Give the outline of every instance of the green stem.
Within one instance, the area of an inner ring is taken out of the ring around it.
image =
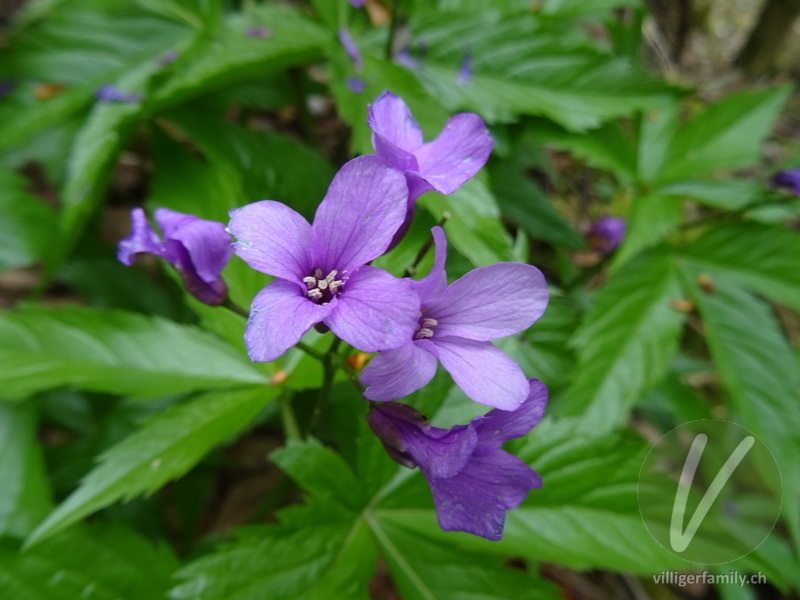
[[[279,404],[281,419],[285,435],[289,439],[303,439],[291,405],[291,398],[289,393],[282,393],[279,398]]]
[[[220,306],[221,306],[237,314],[246,318],[249,318],[249,312],[242,307],[234,303],[228,295],[223,302]]]
[[[310,356],[322,362],[325,360],[325,355],[324,355],[313,348],[302,342],[298,342],[295,346]]]
[[[426,241],[418,253],[412,265],[406,268],[406,276],[410,277],[416,273],[416,269],[421,262],[425,257],[432,247],[434,242],[432,234]],[[445,211],[438,225],[443,228],[447,220],[451,217],[450,213]]]

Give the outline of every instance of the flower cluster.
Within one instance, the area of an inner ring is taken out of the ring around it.
[[[366,397],[370,402],[369,425],[394,460],[409,467],[419,467],[430,485],[440,525],[445,530],[462,530],[493,540],[501,538],[506,510],[514,508],[542,481],[533,469],[501,448],[505,441],[527,434],[541,418],[548,392],[541,382],[526,378],[519,365],[491,342],[527,329],[543,314],[549,300],[545,278],[533,265],[501,263],[475,269],[449,285],[446,274],[446,236],[441,226],[432,228],[435,249],[434,264],[429,274],[420,280],[403,279],[368,264],[396,245],[410,226],[416,199],[428,190],[450,195],[478,172],[487,161],[494,143],[482,120],[474,114],[453,115],[437,138],[424,144],[421,130],[403,100],[386,91],[369,107],[368,118],[375,154],[353,158],[337,172],[311,223],[293,209],[277,201],[264,200],[233,210],[226,234],[223,225],[160,209],[154,215],[164,235],[163,242],[150,227],[140,208],[133,212],[133,234],[120,244],[119,259],[129,265],[135,253],[148,252],[163,257],[181,274],[190,292],[209,305],[223,302],[226,292],[221,273],[230,255],[230,233],[236,238],[231,249],[251,267],[274,278],[253,299],[243,339],[252,361],[271,362],[296,345],[311,328],[328,331],[364,353],[378,353],[359,376]],[[440,362],[468,397],[495,410],[447,430],[434,427],[413,407],[396,401],[429,384]]]

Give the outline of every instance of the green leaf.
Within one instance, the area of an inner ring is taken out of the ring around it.
[[[723,169],[732,169],[749,165],[758,159],[762,142],[768,134],[783,105],[791,92],[790,85],[766,91],[748,91],[730,95],[705,110],[680,129],[670,145],[665,164],[658,174],[657,180],[663,182],[685,179]]]
[[[549,0],[541,6],[543,14],[563,18],[572,18],[610,11],[610,9],[631,6],[635,7],[640,5],[640,0]]]
[[[35,405],[31,403],[0,404],[0,473],[3,479],[3,484],[0,488],[0,536],[24,537],[30,533],[37,523],[41,521],[52,508],[52,499],[41,447],[37,438],[38,417]]]
[[[79,488],[39,525],[27,541],[28,545],[39,542],[96,511],[118,500],[127,500],[141,494],[149,494],[161,487],[170,480],[180,477],[195,465],[213,447],[246,427],[256,415],[276,394],[276,388],[261,386],[235,391],[212,392],[186,403],[174,406],[150,420],[134,433],[102,454],[99,465],[89,473]]]
[[[796,494],[800,486],[800,467],[796,459],[800,451],[800,379],[791,348],[767,305],[719,277],[714,283],[714,293],[705,293],[689,283],[689,287],[694,288],[693,296],[703,320],[709,347],[740,424],[754,432],[771,450],[782,472],[783,512],[789,524],[796,546],[800,540],[800,497]],[[695,269],[689,268],[689,277],[698,275]],[[779,490],[782,482],[771,482]]]
[[[739,180],[688,180],[669,184],[659,187],[657,193],[664,195],[691,199],[707,206],[729,211],[739,210],[754,202],[765,193],[765,188],[760,182]]]
[[[800,311],[800,272],[797,268],[797,258],[800,254],[800,234],[787,228],[749,223],[735,223],[720,226],[707,231],[684,249],[683,254],[694,266],[695,271],[710,273],[712,280],[717,273],[775,301]]]
[[[626,221],[626,230],[622,244],[614,255],[612,268],[616,269],[642,251],[658,244],[668,234],[674,231],[679,225],[683,213],[681,200],[670,197],[654,194],[637,196],[633,201],[631,210]]]
[[[664,250],[641,255],[610,276],[608,282],[597,294],[596,302],[572,342],[578,350],[578,362],[575,379],[556,409],[560,415],[582,415],[581,423],[588,429],[601,432],[613,429],[626,419],[631,408],[640,401],[647,389],[658,381],[665,372],[676,350],[685,315],[670,307],[670,302],[681,297],[680,283],[674,257]]]
[[[74,528],[24,552],[18,552],[8,544],[0,545],[0,597],[18,600],[74,600],[78,598],[89,600],[118,600],[122,598],[146,598],[155,600],[166,596],[171,574],[177,566],[176,558],[163,546],[158,547],[131,531],[120,527],[102,528]]]
[[[245,530],[246,537],[190,564],[177,573],[177,577],[186,581],[173,589],[170,596],[174,599],[209,600],[260,600],[266,598],[278,600],[326,600],[332,598],[367,600],[367,582],[375,568],[376,552],[364,523],[353,514],[327,503],[317,503],[302,507],[293,507],[278,514],[282,524]]]
[[[326,43],[326,33],[317,25],[298,10],[276,5],[264,5],[252,9],[247,15],[233,14],[220,30],[209,36],[200,38],[175,64],[174,74],[154,93],[153,106],[157,111],[179,103],[186,99],[220,88],[292,66],[312,62],[319,58]],[[246,35],[246,29],[256,26],[268,27],[273,34],[268,38],[251,38]]]
[[[494,197],[479,175],[469,181],[453,194],[444,196],[432,192],[421,197],[416,203],[423,206],[440,222],[445,213],[449,214],[445,227],[449,243],[476,266],[484,266],[498,262],[514,260],[511,238],[499,222],[499,211]]]
[[[100,311],[80,307],[50,308],[29,307],[19,311],[0,312],[0,338],[4,339],[0,353],[0,382],[5,397],[17,398],[54,387],[71,386],[83,389],[144,397],[211,388],[267,382],[265,377],[253,367],[242,351],[238,351],[212,335],[193,327],[179,325],[169,321],[117,311]]]
[[[272,452],[269,457],[304,489],[313,494],[315,497],[341,503],[352,508],[362,507],[366,500],[362,494],[361,485],[350,468],[340,454],[324,446],[315,439],[311,438],[307,440],[289,440],[286,446]]]
[[[366,518],[387,562],[394,581],[404,600],[434,600],[439,598],[458,599],[503,600],[510,598],[531,600],[560,598],[561,594],[555,585],[530,574],[503,566],[501,558],[463,550],[450,543],[437,542],[403,527],[403,523],[395,523],[391,518],[371,517]]]
[[[0,169],[0,188],[3,192],[0,196],[0,211],[4,215],[0,225],[0,271],[13,267],[25,266],[43,258],[49,254],[56,225],[55,213],[42,200],[26,191],[27,183],[25,178],[9,171]]]

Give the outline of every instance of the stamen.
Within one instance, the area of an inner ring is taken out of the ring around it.
[[[308,289],[312,289],[316,287],[317,281],[316,277],[309,276],[305,277],[304,277],[302,281],[308,286]]]
[[[324,290],[328,288],[329,282],[327,279],[322,279],[317,282],[317,286],[320,290]]]
[[[415,335],[415,339],[425,339],[433,337],[434,333],[431,329],[427,328],[422,328],[417,331]]]
[[[315,300],[321,299],[323,296],[322,291],[316,288],[315,288],[308,291],[307,294],[308,297]]]
[[[318,280],[323,278],[323,274],[321,269],[320,268],[316,268],[313,275]]]
[[[339,287],[344,285],[344,281],[338,280],[336,281],[332,281],[328,286],[331,291],[332,292],[338,288]]]
[[[422,322],[422,327],[425,328],[430,328],[438,325],[438,321],[436,319],[430,318],[424,318]]]

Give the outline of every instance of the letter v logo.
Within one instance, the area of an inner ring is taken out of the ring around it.
[[[755,443],[755,437],[747,436],[739,443],[715,477],[700,501],[685,530],[682,530],[689,494],[697,468],[709,437],[703,433],[696,435],[688,454],[679,481],[673,506],[670,528],[670,545],[675,552],[683,552],[688,547],[709,511],[717,498],[735,470]]]

